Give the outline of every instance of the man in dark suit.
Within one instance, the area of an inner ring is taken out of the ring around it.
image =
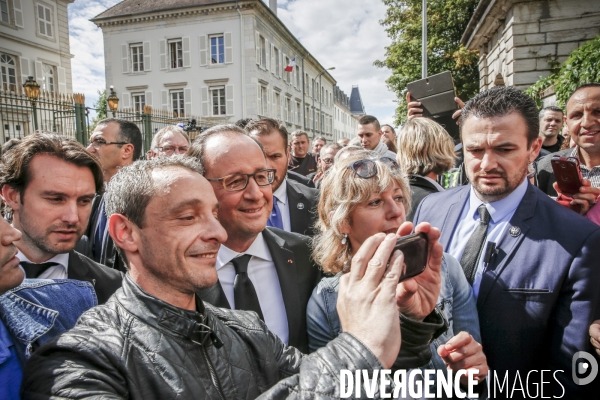
[[[99,303],[104,303],[121,285],[123,273],[105,267],[74,251],[74,247],[82,235],[89,218],[93,197],[103,189],[102,171],[97,159],[91,155],[76,141],[59,135],[43,133],[26,136],[5,158],[0,168],[0,182],[2,194],[13,213],[13,226],[22,232],[22,239],[14,243],[19,251],[17,255],[28,278],[73,279],[91,282],[94,286]]]
[[[109,182],[119,169],[132,163],[140,158],[142,153],[142,137],[141,132],[135,123],[126,120],[114,118],[109,118],[100,121],[92,133],[87,149],[98,157],[102,166],[103,177],[105,183]],[[125,264],[118,254],[113,241],[108,234],[106,217],[103,197],[101,195],[94,199],[90,221],[83,236],[77,246],[77,250],[95,261],[107,266],[126,272]]]
[[[271,187],[276,172],[269,168],[260,145],[236,125],[220,125],[203,132],[194,142],[188,155],[199,159],[205,171],[204,175],[212,185],[219,204],[218,219],[227,232],[227,239],[220,248],[217,257],[218,285],[199,294],[202,299],[217,306],[255,311],[263,318],[268,327],[286,343],[307,353],[308,347],[306,324],[306,306],[313,290],[321,275],[310,255],[309,238],[295,233],[286,232],[275,228],[266,228],[266,223],[271,213],[273,198]]]
[[[263,118],[263,119],[250,122],[246,127],[246,132],[260,143],[266,156],[268,167],[275,169],[275,179],[272,185],[274,204],[272,213],[266,225],[271,226],[290,232],[298,233],[309,236],[314,236],[314,224],[317,218],[317,207],[319,199],[319,190],[308,187],[288,178],[287,160],[288,156],[288,133],[284,125],[271,118]]]
[[[520,377],[527,376],[527,393],[534,393],[539,377],[530,379],[529,371],[552,370],[543,378],[545,395],[569,398],[586,398],[591,393],[597,393],[597,383],[584,386],[576,385],[572,378],[574,355],[581,350],[592,352],[587,331],[592,321],[600,316],[600,292],[596,289],[600,278],[600,227],[560,206],[531,184],[527,180],[528,166],[536,157],[541,146],[538,130],[537,110],[532,98],[513,87],[495,87],[474,97],[463,107],[460,129],[465,152],[465,168],[471,184],[425,197],[415,215],[415,224],[426,221],[442,230],[440,241],[447,252],[459,259],[476,297],[484,352],[496,377],[501,380],[508,373],[509,388]]]

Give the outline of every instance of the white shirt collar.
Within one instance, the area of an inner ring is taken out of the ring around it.
[[[526,177],[523,182],[506,197],[500,200],[486,204],[486,208],[490,214],[491,220],[495,223],[504,219],[508,215],[514,212],[521,202],[527,190],[529,182]],[[470,191],[469,206],[468,217],[475,219],[478,214],[477,208],[484,202],[478,198],[472,185]]]
[[[287,185],[286,178],[279,187],[278,189],[273,192],[273,196],[276,197],[278,202],[284,204],[282,205],[287,205]]]
[[[54,257],[44,262],[52,262],[56,263],[60,265],[68,272],[69,253],[64,253],[56,255]],[[30,260],[19,250],[16,256],[20,261],[27,262],[32,263],[34,263]]]
[[[217,255],[217,270],[219,270],[233,259],[242,255],[243,254],[250,254],[251,256],[260,258],[264,260],[272,262],[272,258],[266,243],[263,236],[261,231],[257,236],[249,248],[243,253],[239,253],[235,251],[230,249],[224,245],[221,246]]]

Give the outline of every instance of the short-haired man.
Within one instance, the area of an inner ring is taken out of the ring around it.
[[[275,176],[272,186],[273,198],[273,208],[266,226],[275,227],[289,232],[293,232],[309,236],[314,236],[314,224],[316,220],[316,209],[319,197],[319,191],[287,178],[288,172],[288,134],[284,125],[270,117],[259,120],[250,122],[246,127],[246,132],[262,145],[267,161],[268,168],[275,169]]]
[[[104,303],[121,285],[122,273],[98,264],[74,250],[75,246],[83,233],[88,221],[94,196],[103,190],[102,171],[97,159],[89,153],[76,141],[59,135],[46,133],[28,135],[5,156],[0,167],[0,182],[3,197],[13,213],[13,226],[22,232],[22,238],[14,243],[19,251],[17,255],[28,278],[73,279],[91,282],[94,286],[99,303]]]
[[[289,162],[288,169],[301,175],[305,176],[317,170],[317,161],[318,155],[309,152],[310,145],[310,141],[306,132],[300,130],[296,130],[290,135],[291,139],[291,154],[289,158]]]
[[[122,169],[109,184],[106,199],[110,233],[127,259],[129,271],[121,288],[105,306],[95,308],[84,314],[73,329],[35,352],[24,373],[23,399],[44,397],[167,399],[171,398],[220,399],[255,398],[267,391],[264,398],[286,398],[299,394],[311,398],[340,397],[340,370],[345,369],[372,371],[391,367],[400,347],[400,326],[395,294],[403,258],[397,253],[393,256],[388,273],[384,274],[396,240],[395,235],[375,235],[361,247],[349,273],[341,280],[338,310],[344,333],[314,354],[306,356],[279,340],[254,313],[217,308],[200,300],[195,293],[217,283],[216,258],[221,244],[227,240],[227,235],[217,218],[220,205],[208,181],[201,176],[202,166],[195,159],[176,156],[143,161]]]
[[[360,144],[364,149],[377,152],[382,157],[387,157],[395,160],[396,156],[393,152],[389,150],[386,144],[381,141],[383,133],[381,129],[379,121],[374,116],[366,115],[360,118],[358,122],[357,135],[360,140]]]
[[[600,83],[585,84],[575,90],[566,103],[566,114],[564,119],[569,131],[571,139],[575,142],[576,147],[560,151],[555,155],[578,158],[584,182],[578,194],[567,194],[573,197],[573,204],[580,204],[582,213],[586,213],[592,205],[596,203],[600,193]],[[551,167],[552,154],[539,160],[537,167],[538,172],[537,177],[538,187],[550,196],[557,196],[556,178]]]
[[[340,138],[337,143],[341,146],[344,147],[348,146],[350,139],[345,137],[341,138]]]
[[[149,159],[161,156],[169,156],[182,154],[186,154],[191,144],[190,138],[186,131],[176,125],[167,126],[159,130],[154,136],[152,140],[151,148],[149,151]]]
[[[572,379],[574,355],[580,351],[593,352],[587,332],[591,322],[600,317],[600,293],[597,289],[600,273],[597,261],[600,257],[600,227],[559,205],[531,184],[527,180],[528,166],[536,157],[541,145],[537,107],[531,98],[514,87],[494,87],[475,96],[462,109],[460,129],[464,152],[464,163],[470,184],[459,188],[429,195],[421,203],[415,215],[414,222],[427,221],[441,229],[441,242],[447,252],[459,260],[477,298],[483,348],[492,371],[502,380],[508,372],[508,382],[516,382],[531,371],[550,370],[555,371],[543,390],[546,395],[569,398],[588,398],[598,392],[598,382],[585,386],[576,385]],[[539,384],[529,379],[527,393],[537,390]]]
[[[321,137],[318,137],[313,139],[312,153],[317,155],[320,154],[320,151],[323,146],[327,143],[327,140],[325,138]]]
[[[201,161],[205,176],[211,184],[219,203],[218,218],[227,233],[227,239],[221,247],[217,256],[217,269],[220,284],[202,294],[203,300],[220,307],[251,310],[256,311],[275,334],[285,343],[298,348],[303,352],[308,352],[308,339],[306,327],[306,306],[313,290],[321,276],[319,271],[310,255],[309,237],[268,227],[267,223],[273,208],[272,184],[275,176],[275,170],[269,168],[260,144],[235,125],[219,125],[204,132],[194,141],[188,155]],[[279,133],[273,136],[279,140]]]
[[[109,182],[112,177],[122,167],[130,165],[142,156],[142,135],[137,125],[131,121],[115,118],[107,118],[99,122],[92,133],[87,149],[98,157],[102,166],[105,183]],[[124,272],[126,271],[124,261],[119,258],[112,240],[108,234],[103,196],[97,196],[94,200],[92,207],[92,213],[86,230],[77,248],[82,253],[97,262]]]
[[[336,155],[343,147],[337,143],[331,143],[323,146],[320,151],[318,162],[318,167],[316,172],[307,176],[308,177],[313,180],[316,188],[320,188],[321,183],[325,173],[333,166]]]
[[[564,115],[562,109],[556,106],[548,106],[541,109],[539,113],[540,129],[540,136],[543,139],[542,148],[550,153],[554,153],[559,151],[565,139],[560,133],[562,129]]]
[[[383,124],[381,127],[382,133],[383,133],[383,137],[387,137],[391,142],[395,143],[396,141],[396,134],[395,130],[391,125],[387,124]]]

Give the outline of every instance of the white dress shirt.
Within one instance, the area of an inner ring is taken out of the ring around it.
[[[53,266],[49,268],[40,275],[37,279],[68,279],[68,271],[69,253],[62,253],[64,254],[59,254],[50,259],[44,262],[54,262],[60,265]],[[18,251],[16,257],[21,261],[32,263],[21,251]]]
[[[236,273],[231,260],[244,254],[252,255],[248,265],[248,275],[254,286],[266,324],[270,330],[276,334],[284,343],[288,344],[289,338],[289,330],[287,316],[277,272],[270,253],[262,234],[260,232],[250,247],[243,253],[238,253],[222,245],[218,253],[216,265],[219,280],[228,301],[232,309],[236,309],[234,297],[234,284]]]
[[[488,227],[486,241],[483,246],[484,251],[488,242],[493,242],[498,243],[507,230],[510,226],[510,220],[521,202],[527,190],[528,184],[528,180],[526,177],[523,182],[511,193],[505,198],[497,201],[485,204],[491,218]],[[457,227],[448,248],[448,253],[453,256],[458,260],[460,260],[469,239],[479,223],[479,213],[477,208],[485,202],[478,198],[472,186],[471,187],[469,197],[463,208]],[[474,295],[477,299],[482,276],[485,268],[483,257],[479,258],[473,282],[473,289]]]
[[[274,200],[275,202],[275,196],[277,199],[277,201],[280,212],[283,225],[283,230],[291,233],[291,227],[289,207],[287,192],[287,183],[285,178],[282,183],[278,189],[273,192]]]

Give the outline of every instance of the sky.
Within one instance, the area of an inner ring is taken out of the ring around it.
[[[392,123],[396,106],[394,93],[387,88],[385,81],[391,74],[387,68],[378,68],[373,65],[374,60],[384,60],[385,49],[391,42],[379,21],[384,18],[386,9],[382,1],[378,0],[278,0],[278,16],[288,28],[311,54],[326,68],[335,67],[331,74],[337,82],[339,87],[349,96],[353,85],[358,85],[366,112],[377,117],[381,123]],[[89,20],[121,0],[76,0],[68,5],[70,42],[72,55],[73,92],[85,94],[86,105],[91,106],[98,98],[97,91],[105,88],[105,82],[102,32]]]

